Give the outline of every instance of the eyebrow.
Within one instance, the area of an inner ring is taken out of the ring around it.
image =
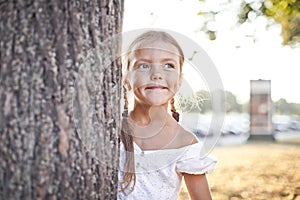
[[[145,62],[150,63],[151,61],[151,59],[141,58],[142,59],[137,59],[136,58],[135,63],[138,62]]]
[[[177,62],[177,60],[174,59],[173,58],[165,58],[165,59],[163,59],[162,61],[167,62],[167,61]],[[178,61],[179,61],[179,60]]]
[[[136,59],[135,63],[138,62],[143,62],[152,63],[152,59],[142,58],[140,59]],[[165,58],[159,61],[160,62],[168,62],[173,61],[171,62],[176,62],[178,61],[172,58]]]

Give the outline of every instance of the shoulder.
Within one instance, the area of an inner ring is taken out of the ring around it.
[[[172,118],[169,118],[168,123],[168,131],[172,136],[171,142],[168,144],[169,148],[179,148],[191,145],[199,142],[196,136],[192,133],[184,128]]]
[[[188,131],[182,127],[183,126],[178,125],[178,129],[175,140],[176,140],[177,145],[179,145],[179,147],[182,147],[190,145],[197,143],[198,143],[198,140],[194,134],[189,131]]]

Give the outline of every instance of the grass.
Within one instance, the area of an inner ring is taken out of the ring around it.
[[[214,200],[237,200],[241,199],[250,200],[300,200],[300,145],[291,145],[267,142],[252,142],[238,146],[217,147],[210,153],[218,158],[218,162],[217,167],[212,173],[207,175],[212,194]],[[179,200],[190,200],[185,186],[183,183],[181,190]]]

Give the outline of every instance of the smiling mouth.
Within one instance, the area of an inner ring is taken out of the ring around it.
[[[161,86],[149,86],[144,89],[149,90],[156,90],[169,89],[167,87]]]

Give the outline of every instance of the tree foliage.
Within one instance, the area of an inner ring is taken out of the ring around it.
[[[236,96],[232,93],[228,91],[225,91],[226,97],[226,111],[229,112],[233,111],[234,112],[242,112],[242,104],[238,103]]]
[[[281,33],[283,41],[283,45],[288,45],[293,46],[300,43],[300,0],[242,0],[239,6],[239,11],[237,15],[237,25],[242,24],[246,22],[250,22],[261,16],[267,17],[269,20],[269,25],[275,22],[281,25]],[[205,21],[202,29],[209,37],[212,40],[216,39],[217,33],[216,35],[217,30],[214,30],[208,27],[209,22],[214,21],[216,15],[226,10],[230,7],[235,6],[236,1],[230,0],[220,2],[220,5],[218,9],[214,8],[211,10],[197,13],[205,16]],[[211,0],[199,0],[203,3],[207,3]]]
[[[239,22],[242,23],[249,21],[249,16],[265,16],[272,19],[281,25],[281,33],[283,40],[283,45],[289,44],[293,44],[300,41],[300,0],[258,0],[246,1],[244,0],[241,4],[240,12],[238,16],[239,18]]]
[[[293,115],[297,115],[300,116],[300,104],[295,103],[291,103],[287,102],[287,100],[283,98],[282,98],[275,102],[274,103],[274,112],[277,114]]]

